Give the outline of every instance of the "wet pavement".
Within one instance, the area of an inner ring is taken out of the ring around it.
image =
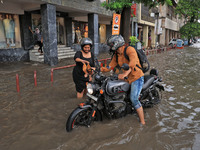
[[[129,115],[123,118],[112,120],[106,120],[92,124],[91,128],[82,127],[69,133],[66,132],[65,127],[66,121],[69,115],[81,100],[76,99],[75,87],[72,78],[72,68],[57,70],[54,71],[54,81],[51,85],[50,78],[50,73],[51,67],[44,64],[31,62],[19,63],[0,63],[0,146],[0,150],[95,150],[119,150],[123,149],[130,150],[136,150],[140,149],[145,150],[168,150],[175,149],[190,150],[200,150],[200,121],[199,117],[200,109],[200,80],[199,76],[200,62],[200,48],[186,47],[183,49],[175,49],[165,52],[147,56],[152,67],[159,69],[159,74],[163,79],[163,84],[166,90],[162,95],[162,102],[154,107],[145,110],[145,116],[146,126],[139,125],[137,115]],[[60,62],[56,67],[74,64],[73,59],[67,59]],[[19,73],[20,87],[20,94],[16,90],[16,82],[15,77]],[[37,87],[34,86],[34,73],[35,69],[37,72]],[[99,59],[110,57],[106,54],[102,54]]]

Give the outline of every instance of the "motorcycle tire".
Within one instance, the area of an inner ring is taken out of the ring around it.
[[[161,98],[160,93],[157,88],[156,88],[152,91],[152,95],[154,99],[151,101],[154,105],[158,104],[161,100]]]
[[[145,108],[150,108],[157,104],[161,101],[160,94],[157,88],[153,88],[155,89],[151,91],[151,96],[152,94],[151,98],[149,95],[142,101],[141,102],[141,103],[144,109]]]
[[[79,126],[88,126],[87,122],[88,122],[89,117],[91,114],[91,110],[92,112],[91,108],[84,109],[77,107],[70,115],[67,121],[66,126],[66,131],[69,132],[73,130],[75,128]],[[101,121],[102,119],[101,115],[99,111],[96,111],[96,113],[93,121]]]

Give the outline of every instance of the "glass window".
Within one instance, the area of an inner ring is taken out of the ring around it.
[[[57,33],[57,40],[58,44],[62,45],[66,45],[66,35],[64,23],[64,18],[60,17],[57,17],[56,19]]]
[[[21,42],[20,31],[19,20],[19,16],[14,14],[10,14],[0,13],[0,47],[1,49],[12,48],[17,48],[21,47]]]
[[[42,33],[41,17],[41,15],[39,14],[32,14],[32,28],[34,31],[37,27]]]
[[[61,45],[65,45],[66,43],[66,35],[64,22],[64,18],[62,17],[56,17],[56,23],[57,39],[57,43]],[[32,14],[32,30],[36,30],[34,29],[39,28],[42,33],[41,17],[41,15],[39,14]]]

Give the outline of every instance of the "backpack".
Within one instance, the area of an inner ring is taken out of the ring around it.
[[[133,48],[136,50],[141,66],[141,68],[137,63],[136,66],[144,72],[142,73],[145,73],[149,70],[150,66],[150,65],[146,56],[146,55],[142,49],[137,49]],[[129,61],[129,58],[127,54],[126,55],[126,51],[129,46],[128,46],[126,47],[125,47],[124,51],[124,55],[127,60]],[[116,60],[118,64],[118,57],[116,53]]]

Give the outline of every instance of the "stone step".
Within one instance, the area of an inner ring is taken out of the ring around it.
[[[69,51],[73,52],[72,51],[74,52],[74,50],[69,47],[65,47],[67,48],[60,48],[59,47],[58,52],[68,51],[71,52]],[[38,52],[38,49],[36,48],[32,50],[29,50],[33,52]]]
[[[58,50],[72,50],[72,48],[70,47],[58,47]]]
[[[60,49],[64,48],[71,49],[71,47],[67,47],[66,45],[57,45],[57,48]],[[38,50],[39,48],[38,44],[37,46],[36,44],[34,47],[35,50]]]
[[[64,54],[69,55],[73,55],[77,52],[72,51],[68,51],[62,50],[64,51],[58,51],[58,56],[59,54],[62,55]],[[36,50],[32,50],[32,51],[29,52],[32,53],[33,53],[38,56],[39,55],[41,54]]]
[[[69,55],[67,56],[60,56],[59,55],[58,60],[61,60],[67,58],[72,58],[73,56],[72,54],[71,56]],[[40,58],[39,57],[38,62],[44,62],[44,58]]]
[[[44,55],[42,55],[38,52],[37,48],[36,50],[30,50],[29,52],[30,56],[30,60],[33,61],[40,62],[44,62]],[[58,53],[58,60],[64,59],[67,58],[73,58],[75,53],[77,52],[75,52],[71,49],[72,50],[59,50]]]
[[[74,54],[72,53],[66,53],[68,54],[64,53],[61,53],[57,55],[59,56],[57,57],[62,56],[69,56],[74,57]],[[36,58],[37,57],[42,58],[45,56],[40,54],[41,53],[35,53]]]
[[[68,52],[72,52],[77,53],[72,49],[62,49],[57,51],[59,52],[58,53]]]
[[[58,56],[58,58],[59,60],[67,58],[73,58],[75,56],[73,55],[68,55],[64,56]]]
[[[33,57],[32,56],[31,61],[44,62],[44,56],[42,55],[38,57]],[[61,60],[67,58],[73,58],[73,55],[67,55],[65,56],[58,56],[58,60]]]

